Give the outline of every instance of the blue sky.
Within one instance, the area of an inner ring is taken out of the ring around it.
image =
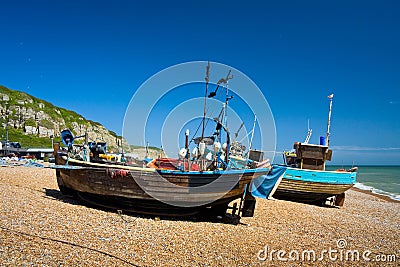
[[[316,143],[325,132],[329,101],[326,96],[335,92],[331,130],[331,144],[334,151],[332,163],[379,164],[400,164],[400,16],[400,3],[396,1],[133,1],[17,1],[1,1],[0,32],[0,84],[16,90],[20,90],[79,113],[89,119],[98,121],[117,133],[121,133],[125,111],[132,96],[140,85],[157,72],[175,64],[197,60],[208,60],[229,65],[248,75],[264,93],[275,119],[277,138],[277,151],[290,149],[294,141],[303,141],[306,135],[308,118],[313,132],[312,142]]]

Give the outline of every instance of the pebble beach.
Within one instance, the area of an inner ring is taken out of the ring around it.
[[[171,218],[146,217],[110,210],[104,210],[89,206],[80,201],[60,193],[56,181],[55,170],[47,168],[33,168],[17,166],[5,166],[0,168],[0,266],[334,266],[400,266],[400,203],[358,190],[349,190],[346,194],[345,204],[342,208],[323,207],[279,200],[258,199],[254,217],[250,218],[242,218],[239,224],[235,225],[218,221],[209,221],[196,218],[177,219]]]

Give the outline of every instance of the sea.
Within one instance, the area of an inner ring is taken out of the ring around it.
[[[358,166],[357,178],[357,182],[355,187],[360,189],[369,191],[376,194],[387,196],[395,200],[400,201],[400,166]],[[343,168],[348,169],[352,166],[332,166],[334,165],[325,167],[328,170],[334,170]]]

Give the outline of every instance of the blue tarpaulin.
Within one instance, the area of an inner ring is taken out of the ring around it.
[[[270,197],[271,192],[280,181],[284,174],[286,170],[286,166],[273,165],[271,170],[269,174],[265,175],[263,175],[253,180],[252,184],[252,188],[251,190],[252,196],[260,198],[266,198]]]

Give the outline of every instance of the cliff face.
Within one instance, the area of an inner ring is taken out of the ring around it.
[[[108,130],[99,123],[86,119],[77,113],[63,108],[57,107],[46,101],[34,97],[23,92],[9,89],[0,85],[0,124],[3,132],[6,127],[8,122],[8,128],[23,135],[29,135],[41,138],[49,138],[52,136],[57,140],[61,131],[67,128],[71,130],[75,136],[83,135],[87,132],[90,140],[102,140],[108,143],[109,150],[117,151],[118,144],[121,144],[121,137],[115,133]],[[130,151],[129,145],[125,139],[122,139],[124,151]],[[23,147],[30,146],[30,144],[22,144]],[[11,140],[15,142],[20,140]]]

